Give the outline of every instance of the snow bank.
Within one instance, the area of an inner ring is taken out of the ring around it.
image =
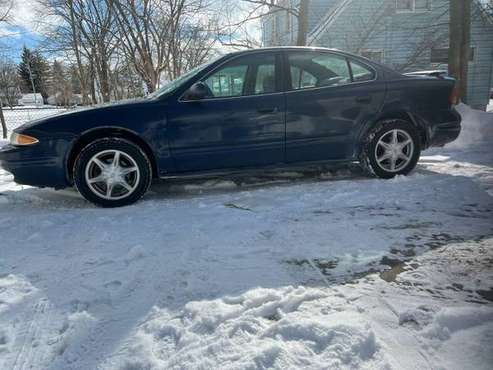
[[[132,342],[129,356],[117,366],[122,369],[141,369],[145,368],[166,369],[250,369],[265,368],[385,368],[387,364],[382,355],[370,323],[355,312],[339,312],[328,307],[321,310],[309,310],[308,304],[327,297],[327,293],[319,289],[286,287],[279,289],[254,289],[240,296],[210,301],[194,302],[187,304],[182,312],[177,315],[165,310],[156,309],[149,320],[140,330]]]
[[[450,144],[447,145],[447,148],[465,148],[474,146],[482,142],[493,142],[493,114],[477,110],[475,110],[464,104],[460,104],[457,108],[462,117],[462,130],[458,139]]]
[[[448,307],[442,309],[435,317],[431,326],[425,331],[425,335],[443,340],[449,339],[453,333],[482,325],[486,322],[493,322],[493,308],[489,307]]]
[[[463,300],[473,299],[473,290],[490,287],[492,275],[487,273],[493,252],[493,238],[477,244],[466,243],[431,252],[408,264],[393,283],[385,282],[374,274],[353,284],[327,287],[301,287],[255,288],[237,296],[227,296],[217,299],[188,302],[180,311],[155,307],[150,315],[123,344],[122,348],[103,364],[102,369],[320,369],[474,369],[488,369],[492,359],[491,350],[484,349],[493,337],[493,308],[476,296],[474,305]],[[466,288],[457,283],[464,276],[468,276]]]

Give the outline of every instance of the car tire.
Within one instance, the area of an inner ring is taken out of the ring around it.
[[[403,120],[394,119],[379,122],[375,127],[368,132],[363,143],[360,158],[360,163],[367,174],[381,178],[390,179],[396,176],[409,174],[416,166],[421,154],[421,149],[419,133],[413,124]]]
[[[132,204],[139,200],[146,193],[152,182],[152,171],[151,164],[147,156],[139,146],[127,140],[119,138],[104,138],[93,141],[82,150],[75,161],[74,170],[74,183],[80,194],[87,200],[101,207],[120,207]]]

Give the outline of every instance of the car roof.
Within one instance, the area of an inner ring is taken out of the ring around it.
[[[358,60],[362,61],[374,67],[377,66],[382,67],[387,70],[389,68],[381,64],[359,55],[333,48],[318,47],[304,46],[277,46],[275,47],[268,47],[251,49],[236,51],[225,55],[224,57],[238,56],[245,55],[254,54],[258,52],[267,52],[290,51],[316,51],[331,52],[335,53]]]
[[[273,51],[271,52],[286,50],[303,51],[329,51],[336,52],[349,55],[353,55],[351,54],[337,49],[331,48],[318,47],[298,46],[278,46],[274,47],[266,47],[251,49],[237,51],[229,53],[228,55],[240,55],[254,53],[261,51]]]

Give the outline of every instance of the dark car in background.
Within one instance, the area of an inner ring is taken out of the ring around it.
[[[318,48],[271,48],[239,52],[224,56],[198,68],[173,81],[145,99],[67,113],[27,123],[13,132],[10,144],[0,149],[0,164],[14,175],[16,182],[40,187],[66,188],[74,185],[85,198],[96,204],[107,207],[121,206],[133,203],[142,197],[149,187],[153,178],[224,174],[239,170],[323,163],[359,162],[369,174],[384,178],[408,174],[416,166],[422,150],[431,146],[441,146],[456,139],[459,135],[461,118],[452,105],[455,80],[441,75],[407,76],[361,57],[334,50]]]

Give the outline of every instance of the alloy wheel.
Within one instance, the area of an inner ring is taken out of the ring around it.
[[[375,148],[375,158],[379,167],[387,172],[396,173],[405,168],[412,160],[414,152],[414,143],[409,133],[403,130],[397,129],[393,129],[382,135]]]
[[[135,191],[139,184],[140,176],[140,170],[135,160],[127,154],[118,150],[105,150],[94,155],[88,162],[85,171],[85,180],[90,190],[99,197],[108,200],[118,200],[123,199],[129,196]]]

